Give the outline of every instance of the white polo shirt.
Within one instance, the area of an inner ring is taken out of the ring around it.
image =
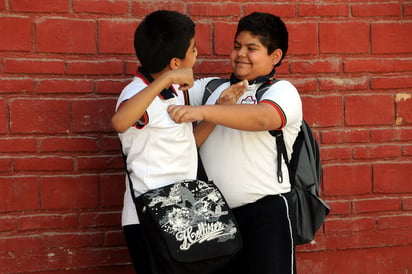
[[[177,95],[170,99],[163,99],[158,95],[149,106],[146,111],[144,120],[129,129],[123,133],[118,134],[122,145],[123,152],[127,157],[127,167],[133,183],[135,194],[137,196],[151,189],[157,188],[184,179],[195,179],[197,171],[197,152],[191,123],[186,123],[178,124],[173,121],[168,114],[167,109],[169,105],[185,105],[185,94],[175,86],[173,87]],[[125,177],[126,190],[124,196],[124,204],[122,214],[122,226],[139,223],[135,207],[131,195],[127,176]],[[121,104],[145,88],[147,84],[144,79],[136,76],[130,84],[126,86],[120,95],[116,107],[116,111]]]
[[[217,125],[200,149],[200,153],[204,167],[209,179],[214,181],[221,191],[232,208],[238,207],[255,201],[265,196],[289,192],[290,186],[287,167],[283,160],[282,167],[283,183],[277,183],[277,155],[275,138],[266,131],[243,131]],[[300,97],[297,90],[290,82],[282,80],[275,83],[265,92],[259,103],[270,103],[283,117],[284,123],[282,128],[289,159],[291,155],[293,143],[299,131],[302,118],[302,106]],[[196,81],[195,86],[189,91],[191,105],[200,105],[205,86],[211,78]],[[250,85],[248,90],[238,102],[244,104],[257,104],[255,93],[260,84]],[[205,104],[214,104],[223,90],[231,85],[227,82],[216,89]]]

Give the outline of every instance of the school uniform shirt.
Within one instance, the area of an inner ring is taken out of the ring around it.
[[[219,187],[230,206],[234,208],[247,204],[252,203],[265,196],[290,192],[290,185],[287,167],[282,157],[283,183],[279,183],[277,177],[277,155],[275,138],[267,131],[243,131],[217,125],[200,148],[200,155],[209,180],[213,180],[215,184]],[[260,104],[265,103],[269,104],[278,112],[282,119],[282,127],[288,156],[290,160],[293,144],[299,131],[302,120],[302,104],[298,91],[290,82],[282,80],[275,83],[264,93],[259,102],[257,102],[255,94],[260,84],[249,85],[246,92],[238,100],[237,104]],[[189,95],[191,105],[201,105],[205,86],[212,78],[197,80],[191,89]],[[229,87],[230,83],[226,81],[213,92],[205,104],[214,104],[224,90]]]
[[[186,100],[183,92],[179,90],[177,86],[173,86],[174,91],[169,95],[169,99],[162,98],[162,95],[157,96],[149,106],[141,119],[133,126],[123,133],[118,134],[122,145],[123,152],[127,157],[127,168],[131,178],[136,197],[149,190],[161,187],[172,183],[176,181],[187,179],[195,179],[197,171],[197,151],[191,123],[185,123],[177,124],[170,117],[167,111],[168,106],[173,105],[184,105]],[[128,178],[127,175],[125,180],[126,190],[124,196],[124,202],[122,214],[122,226],[140,223],[135,208],[130,191]],[[145,88],[148,84],[147,80],[138,74],[131,83],[126,86],[120,95],[116,107],[116,111],[121,104]]]

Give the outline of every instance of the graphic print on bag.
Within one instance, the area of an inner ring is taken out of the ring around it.
[[[145,193],[143,199],[146,208],[143,208],[159,223],[161,231],[168,237],[174,237],[179,244],[179,250],[184,251],[189,250],[192,246],[214,240],[218,242],[224,242],[234,238],[237,231],[236,225],[230,220],[229,211],[222,195],[217,189],[202,181],[184,181],[171,185],[170,188],[164,188],[155,189]]]

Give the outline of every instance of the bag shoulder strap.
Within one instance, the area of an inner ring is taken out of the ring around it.
[[[226,78],[215,78],[208,82],[205,88],[205,89],[202,100],[202,105],[204,105],[210,96],[219,86],[228,81],[230,80]]]

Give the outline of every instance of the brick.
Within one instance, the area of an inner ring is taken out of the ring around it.
[[[375,219],[372,217],[358,217],[356,218],[333,218],[326,220],[325,225],[325,229],[326,233],[340,232],[345,231],[360,231],[365,230],[367,231],[374,230],[375,226]]]
[[[74,171],[74,163],[72,158],[64,157],[25,157],[23,158],[13,158],[14,166],[14,170],[19,171]]]
[[[348,17],[349,15],[349,5],[347,4],[340,4],[342,3],[336,4],[329,3],[327,4],[305,4],[303,3],[299,5],[299,16],[305,16],[316,17],[320,16],[325,17],[325,16],[332,17]]]
[[[187,7],[190,15],[191,16],[196,16],[219,17],[223,16],[228,17],[233,17],[233,15],[241,14],[240,4],[236,3],[226,3],[228,2],[216,3],[210,2],[208,3],[193,3]],[[239,17],[234,16],[233,21],[238,21]]]
[[[412,22],[396,22],[392,23],[388,22],[383,23],[375,23],[371,24],[371,33],[372,49],[372,53],[376,54],[389,53],[410,53],[410,46],[412,43],[412,37],[410,34],[412,31]]]
[[[101,80],[95,82],[96,92],[96,93],[101,94],[113,94],[118,96],[123,89],[129,82],[128,80]]]
[[[380,217],[377,219],[378,227],[379,229],[398,228],[412,227],[412,214],[401,214],[403,215],[385,216]]]
[[[54,138],[46,138],[41,140],[40,147],[40,152],[74,152],[72,153],[79,152],[95,152],[99,151],[98,139],[91,137],[62,137],[60,138],[56,137]]]
[[[61,176],[45,177],[41,179],[41,199],[42,209],[51,209],[72,208],[76,209],[81,208],[96,208],[98,205],[98,177],[93,175],[88,176]]]
[[[69,61],[67,64],[67,74],[82,75],[117,75],[123,73],[123,61],[97,61],[99,62],[91,61],[74,61],[76,62]]]
[[[10,0],[10,8],[12,11],[29,12],[69,12],[70,7],[69,5],[69,1],[65,0],[44,0],[40,1],[22,0]]]
[[[36,150],[36,139],[32,138],[0,138],[0,150],[2,153],[19,152],[35,152]]]
[[[99,53],[116,53],[135,54],[134,45],[134,36],[135,30],[138,24],[136,21],[124,20],[99,20],[98,25],[99,23],[98,47]]]
[[[330,216],[337,215],[347,215],[351,213],[351,205],[350,201],[343,200],[339,200],[333,201],[327,200],[329,201],[326,201],[330,208]]]
[[[253,12],[264,12],[273,14],[278,16],[282,18],[283,19],[289,17],[294,17],[296,13],[296,5],[294,4],[273,4],[275,3],[266,4],[253,3],[253,2],[250,4],[246,3],[243,7],[245,11],[244,13],[245,15],[249,14]]]
[[[399,211],[400,209],[400,202],[399,198],[390,198],[386,197],[384,198],[379,198],[365,199],[355,200],[352,202],[353,208],[353,212],[356,213],[377,212],[394,211]]]
[[[396,77],[387,77],[383,76],[385,77],[372,77],[371,80],[371,88],[374,89],[392,89],[408,88],[412,87],[412,77],[408,76],[406,77],[402,76]]]
[[[412,140],[412,129],[404,128],[391,128],[387,129],[379,129],[371,130],[371,141],[374,142],[390,142],[394,140],[401,141],[408,141]]]
[[[28,74],[64,74],[64,61],[60,60],[46,60],[24,59],[6,59],[5,62],[5,72],[9,73]]]
[[[16,228],[16,218],[11,216],[6,216],[4,217],[0,217],[0,232],[11,231],[15,230]],[[0,258],[2,257],[0,254]]]
[[[408,58],[395,59],[391,58],[359,58],[355,59],[349,59],[344,62],[344,71],[347,73],[359,72],[380,73],[384,73],[408,71],[412,71],[412,59]]]
[[[380,16],[400,16],[401,12],[401,4],[399,3],[367,3],[365,4],[355,4],[351,5],[351,12],[354,17],[370,17],[375,16],[373,17]]]
[[[353,153],[354,159],[376,159],[397,158],[401,156],[401,147],[402,146],[394,144],[396,145],[372,145],[364,146],[366,145],[358,146],[353,148]]]
[[[126,73],[124,74],[131,76],[129,77],[133,77],[134,73],[136,72],[137,68],[140,64],[141,63],[137,60],[138,61],[126,61]]]
[[[0,239],[0,250],[5,250],[6,246],[8,249],[7,250],[16,251],[20,250],[29,249],[35,250],[41,247],[47,247],[51,248],[55,247],[60,248],[64,247],[65,249],[69,248],[78,247],[88,247],[101,246],[103,238],[102,233],[98,232],[78,233],[58,233],[57,232],[53,233],[23,236],[17,237],[7,237]]]
[[[0,172],[10,172],[11,170],[12,163],[11,165],[11,159],[8,159],[0,158]]]
[[[8,131],[9,114],[8,109],[4,101],[0,99],[0,133],[4,133]],[[0,82],[1,84],[1,80]],[[1,167],[0,169],[1,171]]]
[[[18,228],[20,231],[35,230],[43,230],[69,228],[73,228],[78,227],[78,216],[75,212],[70,214],[47,214],[24,216],[18,218]]]
[[[405,269],[409,269],[412,264],[409,257],[404,254],[410,254],[412,248],[406,245],[396,246],[389,244],[373,248],[340,248],[344,245],[357,244],[366,240],[369,242],[380,242],[382,237],[386,243],[385,236],[390,236],[386,239],[393,239],[390,234],[392,231],[383,232],[382,234],[375,234],[365,231],[364,232],[346,237],[339,238],[340,234],[336,236],[336,249],[318,252],[303,252],[298,254],[296,264],[298,273],[339,273],[343,274],[356,273],[404,273]],[[399,233],[395,233],[397,237],[401,237]]]
[[[77,165],[79,170],[101,170],[120,169],[124,168],[124,164],[122,158],[117,155],[115,156],[85,156],[77,157]]]
[[[318,86],[318,81],[317,79],[300,77],[299,79],[290,79],[291,81],[295,86],[299,92],[299,93],[303,94],[306,93],[315,92],[319,89]],[[287,64],[283,59],[281,67],[287,68]],[[277,72],[279,72],[279,71],[277,68]]]
[[[101,143],[102,149],[102,151],[109,152],[120,152],[120,146],[118,136],[113,134],[112,136],[108,135],[105,135],[102,139]]]
[[[323,166],[323,191],[326,196],[341,195],[339,196],[349,195],[366,194],[371,193],[372,189],[372,169],[370,165],[366,164],[357,164],[345,165],[340,165]]]
[[[105,241],[104,239],[105,245],[106,246],[125,246],[126,244],[125,245],[124,235],[122,231],[108,231],[105,235]]]
[[[336,160],[348,159],[352,159],[352,148],[350,147],[327,147],[325,148],[321,148],[321,159],[325,161]]]
[[[334,144],[355,143],[365,143],[370,142],[370,135],[369,130],[359,129],[347,129],[345,130],[333,130],[323,131],[321,132],[321,136],[322,144]]]
[[[350,95],[346,96],[345,109],[345,118],[346,124],[351,126],[358,125],[381,125],[385,124],[390,125],[394,123],[394,119],[395,113],[393,96],[389,95],[376,95],[372,96],[366,95]]]
[[[289,34],[289,48],[286,56],[289,54],[293,55],[294,54],[300,55],[301,54],[318,54],[319,52],[318,35],[317,24],[309,22],[303,23],[291,23],[287,25],[288,30]]]
[[[10,107],[10,125],[12,133],[67,133],[69,129],[69,106],[67,100],[49,99],[51,100],[35,99],[17,99],[12,101]]]
[[[319,77],[319,82],[320,90],[325,91],[331,91],[342,90],[347,92],[349,90],[364,90],[369,89],[369,77],[351,77],[347,78],[329,77],[330,78],[321,77],[320,79]]]
[[[412,93],[398,93],[395,98],[396,106],[396,115],[397,125],[402,124],[412,124]]]
[[[0,212],[16,211],[23,210],[34,210],[39,208],[39,196],[38,183],[36,177],[22,176],[14,176],[12,177],[0,177]]]
[[[26,93],[33,92],[33,81],[32,79],[18,78],[3,78],[1,79],[0,80],[0,94],[7,93]]]
[[[101,131],[105,132],[109,131],[113,131],[111,127],[111,116],[113,115],[115,107],[115,100],[111,99],[91,99],[87,100],[80,100],[72,102],[73,131],[78,132],[90,132]]]
[[[79,218],[81,227],[85,228],[104,227],[120,227],[121,225],[121,213],[119,212],[106,212],[104,213],[86,213],[80,214]]]
[[[198,51],[198,55],[211,55],[212,53],[212,24],[210,23],[196,23],[195,38],[196,43],[196,47]]]
[[[320,52],[323,53],[365,53],[369,52],[369,26],[367,23],[359,22],[349,22],[341,23],[335,22],[337,23],[319,23],[319,30]],[[351,44],[346,42],[351,41]]]
[[[403,6],[403,15],[408,16],[408,15],[412,15],[412,4],[408,3],[404,3]]]
[[[100,200],[102,208],[109,207],[119,207],[123,204],[123,200],[125,189],[125,172],[120,174],[102,174],[100,180],[100,191],[101,195]]]
[[[412,197],[404,197],[402,200],[402,210],[404,210],[411,211],[412,209]]]
[[[303,110],[303,114],[306,120],[311,122],[317,126],[333,126],[343,124],[343,104],[341,96],[328,96],[322,97],[302,96]]]
[[[226,60],[198,60],[195,66],[194,67],[194,71],[198,74],[203,74],[210,75],[212,71],[214,75],[224,75],[224,77],[229,77],[229,76],[232,71],[232,69],[230,63],[228,59],[224,59]]]
[[[93,81],[85,80],[78,80],[54,79],[52,80],[41,80],[38,84],[38,88],[37,86],[38,93],[46,94],[47,93],[73,93],[77,94],[82,93],[93,93]]]
[[[0,253],[2,257],[2,264],[0,264],[0,269],[1,273],[30,273],[34,272],[41,273],[70,274],[87,274],[108,273],[125,274],[134,272],[133,266],[131,265],[127,249],[124,246],[120,247],[108,247],[84,247],[64,248],[60,247],[50,248],[40,247],[29,249],[19,249],[12,252],[6,252]]]
[[[294,62],[290,62],[290,69],[291,73],[298,73],[309,74],[313,73],[317,74],[320,73],[333,73],[331,72],[337,73],[341,71],[342,71],[342,64],[340,59],[334,58],[330,58],[326,60],[300,61]]]
[[[373,174],[374,178],[374,191],[377,193],[408,193],[412,192],[412,184],[410,184],[410,178],[412,178],[412,163],[408,162],[403,163],[388,163],[374,164]]]
[[[402,156],[412,156],[412,145],[405,145],[404,147],[403,145],[402,152]]]
[[[31,22],[29,18],[23,17],[4,17],[4,16],[0,18],[0,28],[2,31],[2,36],[0,44],[0,50],[5,51],[27,51],[31,50],[33,37],[32,35]]]
[[[93,0],[73,0],[73,11],[78,12],[85,13],[83,12],[94,13],[98,13],[114,15],[115,14],[129,14],[129,2],[131,1],[125,0],[118,0],[114,1],[110,0],[101,0],[97,1]]]
[[[78,53],[91,54],[96,53],[96,24],[94,20],[63,19],[47,18],[40,18],[35,21],[37,32],[37,49],[39,52],[62,53]]]
[[[138,1],[133,1],[133,15],[144,16],[145,16],[154,11],[163,9],[168,10],[174,10],[182,13],[187,14],[186,9],[187,5],[183,2],[171,1],[160,1],[144,0],[140,0]],[[81,1],[83,0],[78,0]]]
[[[213,37],[214,45],[214,52],[219,55],[230,55],[231,52],[233,48],[235,36],[237,25],[232,23],[221,22],[218,22],[214,23],[214,33]]]

